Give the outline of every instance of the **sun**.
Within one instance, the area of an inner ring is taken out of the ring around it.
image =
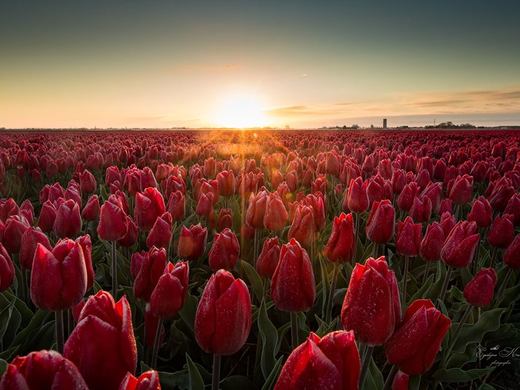
[[[219,127],[240,128],[266,127],[269,123],[269,119],[266,114],[260,99],[252,94],[242,93],[235,93],[223,97],[218,103],[216,108],[213,122]]]

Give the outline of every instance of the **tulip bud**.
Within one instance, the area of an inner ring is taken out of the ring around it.
[[[180,191],[175,191],[170,194],[168,202],[168,210],[171,214],[174,221],[180,221],[184,219],[185,213],[185,198],[184,194]]]
[[[38,225],[43,232],[47,233],[51,231],[53,227],[56,216],[56,208],[53,203],[49,201],[45,201],[42,205],[38,221]]]
[[[392,390],[409,390],[409,375],[401,371],[398,371],[395,375],[392,384]]]
[[[140,192],[136,193],[135,200],[134,217],[138,227],[146,231],[150,230],[158,217],[166,211],[164,200],[162,194],[154,187],[147,187],[142,193]]]
[[[265,240],[263,244],[262,250],[257,260],[256,265],[256,270],[260,276],[266,278],[271,279],[273,275],[279,260],[280,252],[280,246],[279,242],[278,237],[273,237]]]
[[[374,202],[367,220],[366,229],[367,238],[378,244],[383,244],[391,240],[394,234],[395,216],[394,208],[389,200],[386,199],[379,202]]]
[[[208,256],[210,268],[215,272],[219,269],[223,269],[230,270],[234,268],[238,260],[240,252],[240,246],[237,237],[231,230],[226,228],[220,233],[215,233],[213,244]]]
[[[159,217],[158,217],[148,234],[146,241],[146,245],[150,248],[154,246],[164,248],[168,248],[171,239],[172,233],[172,228],[173,220],[171,214],[168,212],[166,212]]]
[[[441,225],[437,222],[433,222],[432,224],[427,227],[426,233],[420,244],[420,254],[422,258],[426,261],[436,261],[440,260],[440,255],[442,247],[444,243],[445,237],[444,231]]]
[[[451,325],[450,319],[436,309],[431,301],[426,299],[417,299],[410,304],[407,309],[403,320],[400,326],[385,344],[385,353],[389,363],[397,365],[400,370],[409,375],[421,375],[430,369],[433,363],[443,341]]]
[[[38,244],[42,244],[46,248],[50,250],[52,248],[49,240],[46,234],[42,232],[39,228],[30,227],[26,230],[22,236],[21,241],[19,256],[20,265],[25,269],[31,270],[35,251]]]
[[[315,280],[311,262],[305,249],[301,247],[298,241],[292,238],[289,243],[282,246],[279,261],[272,278],[271,283],[271,293],[274,304],[279,310],[293,312],[308,311],[314,303],[316,294],[315,287]]]
[[[475,251],[480,239],[480,235],[477,233],[477,226],[475,222],[461,221],[456,224],[446,239],[441,251],[441,257],[444,262],[450,266],[460,268],[465,267],[471,263],[473,259]]]
[[[401,310],[398,286],[394,272],[390,270],[384,256],[377,259],[370,258],[366,260],[365,264],[357,263],[354,268],[341,311],[341,320],[345,330],[354,330],[357,338],[363,342],[372,345],[382,345],[393,333],[401,317]]]
[[[514,226],[512,221],[514,216],[505,214],[495,218],[492,223],[487,237],[489,244],[495,247],[501,248],[505,248],[513,241],[514,237]]]
[[[150,296],[157,283],[157,282],[162,274],[167,262],[167,258],[166,249],[153,247],[149,250],[150,251],[140,258],[141,261],[137,264],[133,254],[132,259],[132,269],[135,276],[133,287],[135,297],[146,301],[150,301]]]
[[[457,223],[457,221],[454,215],[447,211],[441,214],[440,225],[442,226],[444,233],[446,237],[448,236],[453,228]]]
[[[273,231],[278,231],[282,230],[285,226],[287,222],[288,218],[288,213],[282,200],[278,193],[274,192],[274,193],[269,194],[266,203],[265,213],[263,221],[263,224],[266,229]]]
[[[479,196],[474,202],[470,211],[467,216],[467,221],[476,221],[478,228],[483,228],[487,227],[491,224],[493,213],[491,206],[488,200],[484,196]]]
[[[14,254],[19,253],[21,246],[21,240],[24,233],[29,228],[29,224],[25,217],[18,215],[13,215],[6,220],[5,227],[3,234],[3,243],[5,247],[9,253]]]
[[[117,240],[117,244],[123,247],[130,247],[136,243],[137,241],[138,234],[138,230],[137,226],[131,217],[127,215],[126,218],[125,222],[126,228],[126,233],[121,239]]]
[[[305,247],[310,248],[315,238],[315,230],[314,213],[312,207],[302,204],[297,204],[293,220],[290,228],[288,234],[288,239],[295,239]]]
[[[70,308],[79,302],[85,293],[87,284],[87,274],[83,252],[80,244],[69,239],[65,239],[59,241],[51,251],[41,244],[38,244],[35,252],[31,275],[30,292],[31,299],[38,308],[45,310],[56,311]]]
[[[99,199],[98,195],[93,194],[95,195],[90,196],[90,197],[87,202],[82,211],[82,218],[87,221],[94,221],[98,220],[100,212],[100,206]]]
[[[513,221],[515,225],[516,226],[520,225],[520,194],[516,193],[509,199],[509,200],[505,208],[504,213],[505,214],[510,214],[514,216]]]
[[[57,209],[56,218],[54,222],[53,229],[57,236],[61,238],[70,237],[74,237],[78,234],[81,229],[81,224],[82,224],[79,205],[73,200],[69,199],[62,203],[60,207]]]
[[[431,216],[432,210],[432,204],[430,198],[426,197],[415,197],[411,209],[409,210],[409,214],[412,218],[414,220],[418,222],[428,222]]]
[[[97,187],[96,179],[95,178],[93,174],[89,171],[85,169],[79,176],[80,184],[80,189],[82,193],[91,193],[96,191]]]
[[[228,208],[221,208],[219,211],[217,223],[217,230],[220,231],[224,230],[226,228],[232,229],[233,225],[233,221],[232,210]]]
[[[9,254],[1,242],[0,244],[0,292],[4,291],[10,287],[14,280],[15,272],[14,265]]]
[[[419,193],[419,187],[415,181],[406,184],[403,189],[399,195],[397,199],[397,205],[400,210],[406,211],[410,210],[414,202],[414,200]]]
[[[199,197],[196,208],[196,211],[197,215],[202,216],[209,217],[210,214],[213,213],[213,193],[209,192],[207,193],[202,193]]]
[[[161,390],[161,388],[158,371],[150,370],[143,373],[137,378],[129,372],[127,374],[119,386],[119,390]]]
[[[83,254],[83,259],[84,259],[87,278],[87,285],[86,289],[89,290],[93,285],[95,274],[93,266],[92,257],[92,244],[91,239],[89,234],[78,237],[75,241],[81,246]]]
[[[335,217],[333,222],[331,235],[324,249],[324,254],[330,261],[343,263],[352,261],[356,245],[354,233],[352,213],[347,214],[341,213],[339,217]]]
[[[449,189],[449,197],[454,203],[458,205],[462,205],[468,203],[472,199],[473,195],[473,177],[466,174],[462,176],[457,176],[453,183]]]
[[[218,185],[219,193],[223,196],[232,196],[235,191],[235,177],[232,171],[222,171],[217,174],[216,178]]]
[[[150,302],[150,310],[153,315],[162,319],[166,319],[174,317],[183,305],[187,294],[189,281],[189,266],[188,262],[178,262],[174,264],[168,263],[158,281],[151,295]]]
[[[7,367],[0,381],[0,390],[17,390],[40,389],[57,389],[80,390],[88,390],[88,387],[78,369],[73,363],[55,351],[40,350],[42,351],[32,352],[25,356],[17,356]]]
[[[324,389],[339,389],[352,390],[357,389],[360,375],[360,358],[353,331],[334,331],[321,338],[311,331],[306,341],[292,351],[282,369],[274,388],[276,390]]]
[[[232,274],[224,270],[220,270],[211,276],[204,289],[197,308],[195,319],[195,337],[198,344],[205,352],[221,355],[232,355],[242,348],[248,337],[252,323],[250,294],[246,285],[241,279],[235,279]]]
[[[503,256],[504,262],[507,266],[515,269],[520,268],[520,234],[517,234],[514,239],[509,245],[505,251]]]
[[[97,233],[100,239],[108,241],[116,241],[121,239],[126,235],[127,231],[126,215],[119,202],[106,201],[101,207],[100,214],[100,218],[97,229]]]
[[[418,255],[422,238],[422,224],[415,224],[412,218],[408,216],[404,221],[399,221],[397,224],[396,247],[396,252],[401,255],[414,257]]]
[[[144,344],[148,347],[153,348],[155,342],[155,338],[157,331],[157,327],[160,326],[159,335],[159,345],[161,345],[164,340],[166,332],[163,321],[160,321],[160,318],[154,315],[151,311],[150,307],[150,303],[147,303],[145,307],[144,318],[144,327],[145,333]]]
[[[494,291],[497,281],[496,271],[492,268],[482,268],[466,285],[464,289],[464,296],[466,300],[470,305],[478,307],[483,307],[488,305],[493,301]]]
[[[64,350],[64,356],[73,362],[77,366],[90,389],[99,389],[116,390],[128,372],[134,375],[137,361],[137,349],[133,330],[131,309],[126,297],[122,297],[117,303],[107,291],[99,290],[96,295],[90,296],[82,310],[76,326],[65,343]]]
[[[246,223],[256,229],[260,229],[264,227],[264,216],[265,216],[267,200],[268,196],[267,191],[263,190],[254,195],[250,195],[249,204],[246,214]]]
[[[207,229],[202,227],[199,223],[196,225],[191,225],[189,229],[184,226],[182,227],[180,235],[178,242],[178,247],[177,252],[178,256],[185,259],[194,261],[204,254],[205,248],[207,241]]]

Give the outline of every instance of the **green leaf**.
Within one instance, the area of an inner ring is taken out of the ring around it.
[[[252,265],[245,261],[241,260],[240,262],[241,266],[245,273],[249,281],[252,290],[258,301],[261,301],[263,298],[263,284],[261,279],[256,270]]]
[[[194,363],[188,354],[186,352],[186,357],[188,368],[189,379],[190,389],[195,390],[203,390],[204,388],[204,382],[198,368]]]
[[[494,367],[491,367],[483,369],[471,369],[465,371],[459,368],[444,369],[440,369],[436,371],[433,375],[434,378],[442,382],[453,383],[468,382],[479,378],[485,375],[494,370]]]
[[[283,356],[276,361],[275,365],[272,370],[268,377],[266,379],[264,384],[261,389],[262,390],[271,390],[276,382],[278,378],[282,366]]]
[[[371,358],[368,372],[366,376],[364,385],[363,390],[381,390],[384,386],[384,382],[383,377],[381,372],[372,358]]]
[[[8,362],[2,359],[0,359],[0,377],[1,377],[7,368],[8,364]]]
[[[255,388],[255,384],[251,380],[245,376],[239,375],[234,375],[224,378],[220,383],[220,388],[224,390],[241,390]]]
[[[501,316],[506,309],[499,308],[482,312],[480,318],[476,324],[464,324],[460,332],[460,334],[455,344],[454,351],[464,351],[467,345],[473,343],[480,343],[486,333],[499,329]]]
[[[262,301],[258,314],[258,326],[262,342],[261,359],[261,368],[263,376],[266,379],[272,371],[276,363],[276,355],[278,352],[278,334],[277,329],[269,319],[264,299]]]
[[[185,300],[185,302],[182,308],[179,312],[179,314],[182,319],[193,332],[195,318],[198,302],[197,298],[192,295],[188,295]]]
[[[409,379],[409,385],[408,390],[419,390],[420,388],[421,381],[421,377],[420,375],[416,375],[414,376],[410,376]]]

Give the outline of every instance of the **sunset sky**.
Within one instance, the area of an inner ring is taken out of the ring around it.
[[[125,127],[288,126],[296,128],[342,125],[380,125],[383,117],[389,118],[389,125],[421,125],[448,120],[485,125],[520,124],[520,1],[348,1],[328,2],[308,1],[185,1],[4,1],[0,2],[0,127]]]

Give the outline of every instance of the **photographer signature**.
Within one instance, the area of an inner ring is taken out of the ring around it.
[[[510,347],[512,346],[502,346],[498,345],[487,347],[482,345],[478,345],[476,352],[478,360],[487,362],[490,366],[503,366],[511,364],[512,360],[520,360],[520,346]]]

